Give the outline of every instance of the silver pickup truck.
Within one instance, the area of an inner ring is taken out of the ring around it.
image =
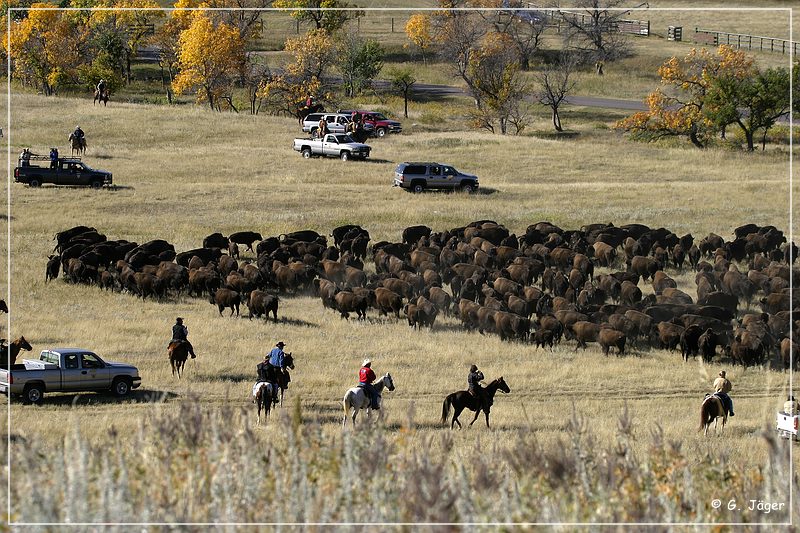
[[[348,134],[326,134],[323,140],[312,138],[294,138],[293,149],[299,151],[304,158],[310,158],[313,156],[323,156],[338,157],[344,161],[354,158],[366,159],[370,155],[371,146],[364,144],[355,142]]]
[[[78,348],[54,348],[41,351],[39,360],[24,359],[22,364],[15,364],[9,369],[0,369],[0,392],[14,396],[22,396],[24,403],[40,403],[45,392],[108,391],[119,397],[126,396],[132,389],[140,386],[141,379],[137,368],[132,365],[105,361],[89,350]]]

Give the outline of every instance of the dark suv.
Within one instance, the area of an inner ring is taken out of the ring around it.
[[[400,122],[389,119],[382,114],[377,112],[358,110],[341,110],[340,113],[351,115],[354,113],[359,113],[362,117],[362,123],[372,125],[376,136],[383,137],[388,133],[402,133],[402,126]]]
[[[471,193],[476,191],[479,185],[477,176],[463,173],[448,165],[438,163],[422,162],[405,162],[399,164],[395,171],[394,185],[418,193],[422,192],[426,189],[440,189],[459,190]]]

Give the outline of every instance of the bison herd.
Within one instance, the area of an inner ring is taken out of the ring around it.
[[[628,346],[679,349],[684,359],[699,355],[708,362],[719,352],[744,365],[764,364],[773,356],[788,367],[800,321],[791,324],[789,310],[800,306],[789,290],[797,248],[774,226],[745,225],[735,229],[731,240],[712,233],[696,241],[691,234],[680,236],[664,228],[653,229],[641,224],[588,224],[577,230],[564,230],[549,222],[532,223],[519,237],[495,221],[483,220],[436,233],[424,225],[405,228],[399,242],[372,242],[368,231],[354,224],[334,228],[329,238],[309,229],[265,238],[253,231],[208,235],[199,248],[177,253],[173,245],[161,239],[140,244],[123,240],[110,241],[94,228],[79,226],[56,234],[57,245],[46,267],[46,280],[58,278],[59,268],[68,282],[96,284],[107,290],[124,290],[139,297],[164,299],[177,292],[207,298],[221,313],[239,314],[241,304],[246,304],[252,316],[277,319],[279,295],[312,292],[343,318],[365,319],[370,310],[400,318],[401,313],[411,328],[433,327],[439,314],[457,317],[465,329],[550,348],[564,340],[575,340],[575,350],[596,342],[607,355],[611,349],[622,355]],[[695,274],[696,295],[684,293],[670,275],[688,268]],[[244,260],[238,250],[243,245],[255,256]],[[364,268],[369,257],[375,268]],[[749,312],[756,303],[762,312]]]

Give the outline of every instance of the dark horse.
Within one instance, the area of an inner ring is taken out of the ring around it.
[[[321,104],[315,104],[309,107],[304,105],[297,108],[295,113],[298,118],[300,126],[302,126],[303,122],[308,115],[314,113],[320,112],[324,110],[324,106]]]
[[[462,426],[458,419],[458,417],[465,408],[475,412],[475,416],[470,423],[470,427],[476,421],[481,411],[484,410],[487,428],[489,427],[489,414],[495,393],[499,390],[505,393],[510,393],[510,389],[502,377],[493,381],[483,390],[488,399],[487,407],[483,408],[479,399],[475,397],[467,391],[458,391],[451,394],[446,397],[443,404],[441,423],[445,424],[449,413],[450,406],[454,407],[454,413],[451,425],[451,430],[457,422],[461,429]]]
[[[279,387],[276,383],[259,381],[254,387],[255,392],[254,397],[254,402],[257,404],[258,414],[257,422],[260,423],[261,419],[261,411],[264,410],[265,416],[269,416],[271,409],[273,403],[277,397]]]
[[[279,400],[282,407],[284,392],[286,390],[291,379],[288,371],[286,370],[276,372],[275,380],[280,390],[280,396]],[[286,368],[295,369],[291,352],[284,355],[284,364]],[[273,402],[277,400],[277,398],[273,398]]]
[[[0,368],[8,369],[12,365],[14,364],[18,355],[21,350],[31,351],[32,347],[26,339],[22,336],[7,345],[5,339],[0,339]]]
[[[99,101],[103,103],[105,107],[109,99],[109,91],[105,89],[102,93],[98,90],[95,90],[94,95],[94,99],[93,104],[95,104]]]
[[[85,154],[87,146],[85,137],[81,138],[76,137],[72,132],[68,139],[71,143],[72,155],[76,154]]]
[[[175,377],[176,371],[179,378],[181,377],[181,372],[189,355],[188,344],[182,341],[174,341],[169,343],[168,348],[168,353],[173,375]]]
[[[724,427],[727,420],[727,412],[722,401],[718,396],[710,394],[705,397],[701,406],[700,414],[701,418],[701,424],[699,429],[704,430],[704,436],[706,436],[711,423],[714,422],[714,428],[716,434],[717,422],[717,418],[722,418],[722,427],[720,432],[724,431]]]

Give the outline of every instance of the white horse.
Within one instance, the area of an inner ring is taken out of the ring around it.
[[[344,410],[343,427],[345,427],[348,417],[351,417],[354,425],[358,412],[363,409],[367,409],[367,417],[369,421],[372,409],[370,399],[368,399],[364,391],[361,387],[352,387],[345,393],[342,404]],[[373,385],[380,395],[384,388],[392,392],[395,388],[391,375],[387,373]],[[379,411],[378,416],[379,420],[383,415],[383,411]],[[380,397],[378,401],[380,406]]]
[[[253,401],[257,406],[258,412],[257,419],[257,423],[261,423],[261,412],[263,407],[266,416],[269,416],[273,402],[277,395],[280,386],[274,383],[260,381],[255,383],[252,390],[253,397]]]

